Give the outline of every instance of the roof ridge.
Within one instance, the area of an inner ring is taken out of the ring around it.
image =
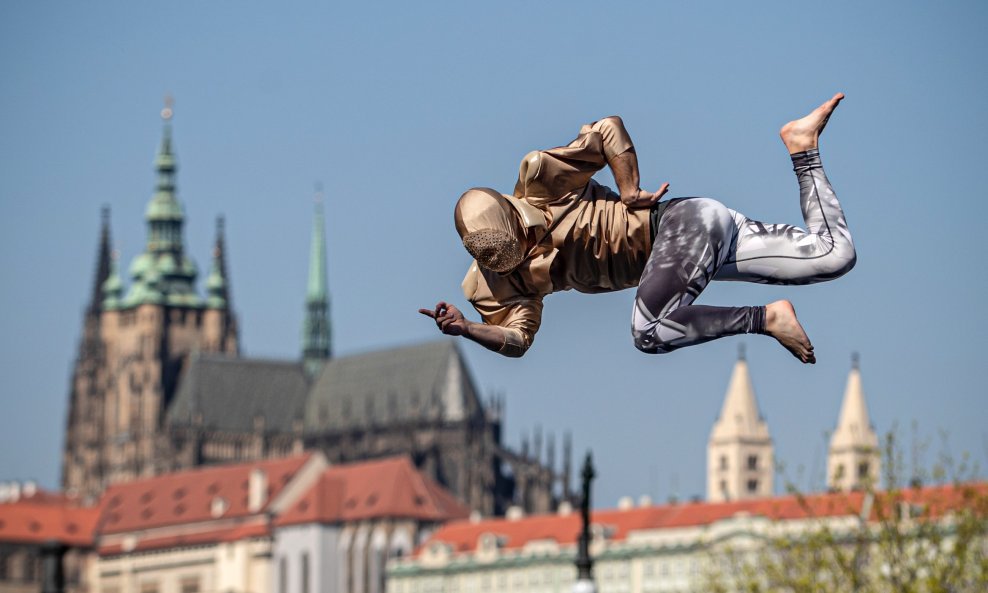
[[[234,354],[212,353],[203,353],[198,356],[196,362],[204,362],[228,364],[257,364],[299,367],[303,367],[300,361],[292,359],[281,359],[262,357],[256,358],[240,356]]]
[[[362,350],[345,354],[334,356],[333,361],[340,362],[368,356],[378,356],[386,354],[389,355],[397,351],[424,349],[429,348],[438,348],[443,345],[455,348],[455,341],[451,338],[439,338],[421,342],[414,342],[381,348]]]
[[[132,487],[142,484],[173,478],[177,476],[190,477],[210,472],[221,471],[232,471],[239,468],[250,469],[263,465],[271,465],[299,460],[303,462],[314,454],[311,450],[303,453],[257,460],[200,466],[175,470],[147,477],[117,483],[109,485],[103,494],[104,498],[111,490]]]

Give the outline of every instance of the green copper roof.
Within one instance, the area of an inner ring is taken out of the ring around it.
[[[328,287],[326,267],[324,215],[321,201],[316,201],[311,241],[308,282],[306,296],[307,302],[324,302],[328,300]]]
[[[102,305],[104,310],[118,309],[122,303],[123,285],[118,272],[118,262],[115,254],[111,259],[107,278],[102,284]]]
[[[175,194],[175,175],[177,168],[176,160],[172,150],[171,107],[167,106],[161,113],[164,120],[162,140],[154,162],[157,174],[155,190],[145,212],[148,232],[145,252],[137,256],[131,265],[130,272],[133,281],[122,306],[129,307],[147,303],[187,307],[199,307],[204,304],[194,288],[198,270],[194,262],[184,255],[183,235],[184,211]]]
[[[331,353],[330,337],[331,332],[328,314],[329,303],[325,253],[326,249],[324,217],[321,199],[317,199],[316,204],[312,232],[309,272],[306,296],[306,315],[302,330],[302,339],[303,355],[306,371],[312,376],[321,368],[323,361],[329,358]]]

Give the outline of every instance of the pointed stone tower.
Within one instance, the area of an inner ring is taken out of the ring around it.
[[[67,436],[63,458],[63,488],[93,500],[109,483],[154,474],[169,468],[171,455],[167,440],[163,439],[163,415],[175,392],[179,377],[190,353],[196,351],[237,353],[237,335],[229,308],[225,277],[211,296],[223,297],[205,304],[196,291],[197,267],[185,254],[183,237],[184,211],[175,194],[176,161],[172,150],[171,127],[172,110],[169,103],[162,112],[163,137],[155,162],[158,183],[146,210],[147,240],[144,252],[137,256],[130,267],[131,285],[126,295],[110,248],[108,218],[105,212],[93,294],[86,315],[84,334],[71,386]]]
[[[852,359],[852,367],[848,377],[837,426],[831,438],[828,457],[828,470],[827,485],[830,490],[845,491],[864,489],[870,485],[877,486],[880,473],[880,453],[878,439],[870,420],[862,387],[858,354],[853,354]]]
[[[331,330],[328,313],[329,303],[326,258],[326,248],[322,192],[317,190],[315,201],[308,280],[306,295],[306,314],[302,331],[302,341],[303,361],[308,376],[315,376],[331,355]]]
[[[708,444],[707,501],[716,502],[771,496],[773,492],[774,466],[774,451],[767,424],[760,414],[742,345],[738,360],[735,364],[719,417],[713,427]]]
[[[109,276],[113,261],[112,244],[110,234],[110,206],[104,205],[101,209],[101,228],[95,276],[90,299],[87,309],[87,316],[98,316],[101,308],[103,285]]]
[[[101,333],[101,316],[103,309],[104,295],[103,290],[110,277],[113,268],[110,226],[110,208],[104,205],[101,210],[101,227],[96,259],[95,273],[83,321],[82,335],[70,385],[69,406],[66,422],[66,432],[63,456],[63,484],[76,484],[85,480],[84,471],[93,464],[97,456],[92,445],[102,439],[102,419],[105,414],[101,385],[106,356],[106,349]]]
[[[206,282],[207,294],[203,328],[203,348],[208,351],[238,353],[238,337],[236,317],[232,309],[230,288],[227,273],[225,239],[225,222],[223,216],[218,216],[216,222],[216,236],[211,267]]]

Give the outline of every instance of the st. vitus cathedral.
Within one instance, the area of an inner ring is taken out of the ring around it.
[[[183,247],[184,210],[176,195],[176,159],[172,147],[171,108],[163,109],[163,136],[155,161],[157,180],[145,214],[147,237],[145,249],[132,260],[125,284],[113,251],[108,210],[104,207],[94,281],[72,377],[62,473],[63,488],[87,498],[97,497],[108,484],[200,465],[277,457],[307,449],[320,449],[335,463],[406,453],[415,464],[482,514],[496,516],[515,504],[530,512],[549,512],[560,500],[570,498],[570,439],[564,439],[561,468],[557,472],[553,440],[548,440],[544,457],[539,433],[533,450],[512,451],[502,443],[503,401],[482,401],[458,348],[449,340],[333,358],[322,204],[317,201],[313,227],[301,357],[285,361],[252,359],[239,356],[238,322],[232,304],[222,217],[217,220],[215,246],[203,296],[197,290],[198,267]]]

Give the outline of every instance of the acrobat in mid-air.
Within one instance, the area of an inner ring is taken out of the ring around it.
[[[608,117],[582,127],[578,137],[566,146],[528,153],[523,160],[512,197],[487,188],[473,188],[462,195],[454,208],[455,225],[466,249],[475,258],[461,286],[466,297],[479,313],[483,323],[471,322],[454,306],[445,302],[419,312],[434,319],[442,334],[466,337],[505,356],[521,357],[531,345],[540,326],[544,295],[563,290],[597,293],[637,287],[631,326],[635,346],[645,353],[663,353],[726,336],[747,333],[771,335],[803,363],[815,363],[814,350],[791,305],[786,299],[763,306],[719,307],[693,304],[711,280],[729,280],[771,284],[808,284],[834,279],[848,272],[856,263],[855,249],[840,205],[822,167],[818,149],[819,136],[844,95],[839,93],[806,116],[783,125],[780,135],[790,155],[799,185],[800,203],[806,228],[754,221],[712,199],[695,197],[658,201],[668,190],[667,182],[654,192],[640,190],[637,154],[620,117]],[[593,174],[607,165],[611,168],[620,194],[593,181]]]

